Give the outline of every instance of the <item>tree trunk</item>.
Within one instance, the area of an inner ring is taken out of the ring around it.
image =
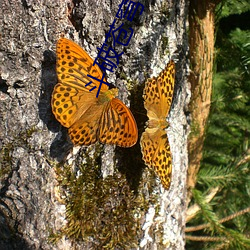
[[[192,121],[191,131],[188,142],[189,162],[187,185],[189,191],[190,190],[195,187],[197,174],[199,170],[202,157],[202,152],[205,134],[206,124],[210,110],[212,86],[214,51],[214,30],[215,8],[218,1],[207,0],[198,3],[196,0],[191,0],[189,10],[189,20],[190,34],[189,38],[190,50],[190,55],[191,73],[189,77],[189,80],[191,84],[191,91],[192,95],[189,107],[191,115]],[[188,195],[188,202],[190,201],[191,191]]]
[[[55,62],[55,44],[62,34],[79,44],[94,58],[103,42],[122,0],[84,1],[61,1],[1,0],[0,5],[0,56],[1,60],[0,71],[0,145],[1,149],[0,162],[1,196],[0,249],[105,249],[184,249],[184,241],[187,157],[187,135],[188,127],[184,111],[188,103],[190,90],[187,81],[187,52],[188,48],[186,30],[187,3],[183,0],[173,1],[139,1],[145,6],[142,15],[137,15],[133,22],[126,22],[127,27],[133,27],[134,33],[128,46],[123,48],[124,53],[117,69],[108,75],[108,81],[119,88],[119,96],[127,105],[130,98],[130,107],[136,119],[140,136],[144,129],[146,119],[146,112],[143,108],[142,92],[145,80],[152,75],[156,76],[165,66],[171,57],[176,63],[176,82],[172,109],[170,113],[168,134],[173,158],[173,166],[172,183],[169,191],[163,190],[159,180],[152,171],[145,167],[141,158],[139,143],[128,149],[98,144],[87,147],[73,147],[68,139],[67,130],[59,125],[51,111],[51,93],[57,81]]]

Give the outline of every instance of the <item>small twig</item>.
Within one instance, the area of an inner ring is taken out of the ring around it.
[[[223,241],[227,240],[226,237],[218,237],[202,236],[194,236],[186,235],[186,239],[188,240],[197,241],[210,242],[214,242]]]
[[[223,223],[227,221],[231,220],[237,217],[246,213],[250,212],[250,207],[249,207],[247,208],[246,208],[226,217],[220,220],[219,219],[219,223]],[[185,232],[191,232],[201,230],[205,228],[210,227],[210,223],[205,223],[207,224],[204,224],[192,227],[187,227],[185,230]]]

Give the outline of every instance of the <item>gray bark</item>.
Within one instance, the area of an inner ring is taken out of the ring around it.
[[[65,191],[56,169],[64,169],[67,165],[77,177],[79,173],[79,165],[87,162],[90,167],[100,169],[102,174],[99,178],[114,181],[115,188],[110,188],[111,195],[103,206],[125,202],[126,214],[131,214],[132,222],[138,225],[129,232],[124,232],[123,243],[110,244],[120,240],[111,238],[104,243],[115,249],[184,249],[185,241],[184,237],[186,202],[187,145],[188,125],[184,112],[189,100],[189,86],[187,82],[187,55],[188,51],[186,26],[187,18],[187,2],[183,0],[153,1],[140,0],[145,8],[143,14],[130,24],[134,31],[131,41],[124,51],[121,62],[115,73],[109,73],[108,81],[119,88],[119,96],[125,103],[130,105],[138,124],[139,135],[143,132],[147,115],[143,108],[142,92],[146,78],[157,75],[172,57],[176,63],[176,83],[173,104],[168,120],[171,126],[167,130],[173,157],[173,167],[172,182],[169,192],[163,189],[158,178],[142,163],[139,143],[132,149],[123,149],[99,144],[89,147],[73,148],[67,137],[67,131],[59,125],[52,114],[50,103],[52,90],[57,81],[55,66],[55,44],[62,33],[82,46],[94,59],[105,38],[105,35],[113,21],[121,0],[86,1],[12,0],[0,0],[0,119],[0,200],[0,249],[102,249],[105,245],[99,237],[98,232],[80,240],[68,235],[61,238],[55,243],[48,240],[52,232],[57,233],[66,223],[65,211],[67,202],[71,202],[69,190]],[[125,197],[133,194],[135,199],[145,199],[130,206]],[[111,216],[107,228],[119,228],[118,221]],[[120,80],[122,71],[126,79]],[[115,186],[120,179],[122,183]]]

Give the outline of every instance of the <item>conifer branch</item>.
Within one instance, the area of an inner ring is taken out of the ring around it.
[[[190,221],[191,219],[195,217],[197,213],[201,210],[201,207],[197,204],[196,204],[192,205],[192,206],[188,208],[186,215],[186,223]],[[205,198],[205,202],[208,203],[212,200],[217,193],[219,189],[219,187],[218,187],[211,189],[211,191],[209,193]]]

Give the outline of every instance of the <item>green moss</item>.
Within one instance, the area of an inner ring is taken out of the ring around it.
[[[120,79],[126,80],[127,82],[128,78],[124,71],[122,71],[120,75]]]
[[[127,77],[124,71],[122,71],[120,75],[120,79],[124,80],[126,84],[128,90],[132,90],[136,86],[138,85],[138,80],[132,80]]]
[[[166,19],[169,15],[170,11],[169,4],[168,5],[167,1],[163,1],[162,3],[159,12],[160,10],[161,15],[166,17]]]
[[[11,153],[13,149],[11,144],[9,142],[9,144],[3,147],[0,151],[0,179],[2,183],[2,177],[3,179],[5,175],[6,176],[10,174],[9,173],[11,172]]]
[[[12,168],[12,157],[11,157],[13,150],[17,147],[25,147],[30,149],[29,145],[27,140],[28,140],[36,130],[34,127],[31,128],[17,135],[15,135],[12,142],[9,142],[3,145],[3,146],[0,150],[0,180],[3,181],[2,177],[3,178],[9,178],[7,177],[11,174]]]
[[[77,241],[82,241],[90,243],[96,248],[107,249],[112,249],[116,248],[123,249],[137,247],[140,237],[140,218],[149,207],[149,199],[147,199],[139,192],[136,194],[129,186],[125,176],[118,171],[104,179],[101,176],[100,168],[97,163],[91,159],[86,158],[87,164],[79,164],[77,174],[73,172],[70,166],[66,165],[56,167],[59,185],[63,190],[64,201],[66,205],[66,213],[67,225],[58,232],[51,234],[51,241],[58,241],[63,235]]]
[[[161,46],[162,54],[164,55],[169,54],[168,46],[169,47],[168,45],[169,43],[168,37],[164,36],[162,36],[161,39]]]
[[[33,126],[28,129],[23,133],[22,134],[23,139],[27,139],[31,137],[33,133],[38,131],[38,129],[34,126]]]

